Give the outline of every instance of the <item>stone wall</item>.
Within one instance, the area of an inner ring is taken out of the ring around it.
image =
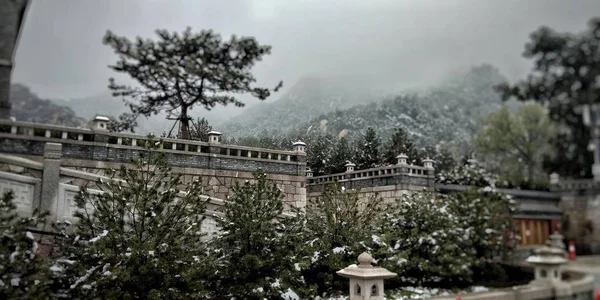
[[[226,199],[233,194],[233,188],[236,183],[242,183],[254,180],[253,172],[243,171],[221,170],[192,168],[178,167],[171,167],[173,173],[182,175],[182,180],[184,184],[199,180],[202,182],[206,196],[213,197],[220,199]],[[306,196],[305,177],[281,174],[266,173],[268,181],[276,184],[284,194],[284,202],[288,205],[293,205],[297,207],[304,208],[306,201]],[[65,159],[60,163],[64,167],[100,175],[104,175],[104,169],[117,168],[124,164],[120,163],[104,162],[100,163],[96,162],[70,159]]]
[[[15,196],[15,203],[19,214],[25,217],[31,216],[32,211],[36,209],[50,212],[49,220],[67,220],[74,222],[73,214],[77,208],[74,203],[74,199],[81,186],[86,186],[91,193],[103,193],[106,187],[101,180],[106,183],[112,179],[103,176],[103,169],[95,169],[94,174],[83,168],[71,168],[60,165],[60,144],[48,144],[43,158],[40,162],[12,155],[0,154],[0,191],[12,190]],[[231,184],[235,179],[244,181],[252,178],[250,173],[235,174],[230,171],[223,171],[213,170],[214,174],[201,174],[212,179],[203,181],[215,189],[210,196],[203,195],[201,199],[207,201],[206,218],[202,225],[202,230],[210,234],[218,231],[214,217],[221,214],[220,209],[226,200],[216,196],[227,196],[220,186],[211,180],[221,180]],[[300,186],[297,182],[292,183],[287,181],[286,175],[270,175],[273,180],[280,180],[284,189],[288,190],[290,194],[296,193],[296,189],[291,186]],[[199,173],[184,175],[186,181],[198,178]],[[292,196],[289,204],[295,204],[294,200],[301,198]],[[305,201],[298,201],[300,207]],[[288,214],[284,213],[283,218]],[[93,210],[93,206],[88,208]]]
[[[424,190],[433,191],[435,184],[434,171],[433,167],[418,166],[410,165],[401,162],[400,164],[362,170],[354,170],[352,164],[349,165],[349,169],[344,173],[334,174],[316,177],[312,177],[309,169],[306,179],[307,200],[317,198],[321,195],[326,186],[335,182],[341,187],[348,189],[359,189],[359,198],[366,200],[376,197],[382,198],[384,202],[388,203],[400,198],[405,194]]]
[[[144,150],[144,145],[149,137],[139,135],[118,133],[111,133],[105,130],[67,127],[0,120],[0,153],[5,153],[42,157],[44,145],[48,142],[59,143],[63,144],[62,157],[66,159],[73,159],[86,161],[126,163],[139,156]],[[306,154],[303,147],[296,147],[294,151],[285,151],[220,144],[217,139],[210,143],[195,141],[164,138],[157,151],[163,152],[168,165],[175,167],[195,168],[240,171],[254,171],[260,169],[270,174],[282,174],[296,176],[304,176],[306,167]]]

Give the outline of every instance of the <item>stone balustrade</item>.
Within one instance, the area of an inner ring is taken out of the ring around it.
[[[362,170],[355,170],[353,164],[347,164],[348,171],[342,173],[319,176],[312,176],[312,172],[310,169],[306,171],[307,181],[307,190],[310,192],[317,192],[322,191],[323,186],[335,182],[346,188],[363,188],[387,186],[398,185],[408,185],[433,188],[434,184],[434,170],[432,166],[419,166],[400,163],[399,164]]]
[[[138,154],[144,147],[148,140],[147,136],[123,133],[114,133],[102,128],[95,126],[91,128],[79,128],[5,120],[0,120],[0,152],[34,156],[43,156],[43,145],[48,142],[59,143],[63,144],[63,157],[68,158],[99,161],[127,162]],[[167,153],[166,159],[172,166],[248,171],[262,169],[267,173],[304,176],[306,161],[305,146],[294,146],[294,151],[287,151],[220,144],[218,137],[219,132],[211,132],[217,137],[210,142],[163,138],[158,150]]]

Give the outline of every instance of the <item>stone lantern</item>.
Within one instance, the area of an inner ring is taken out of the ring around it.
[[[562,274],[561,266],[567,263],[567,259],[563,256],[564,254],[563,250],[555,247],[550,247],[549,245],[545,245],[535,250],[536,255],[528,257],[526,261],[534,267],[535,274],[533,284],[555,284],[561,282]],[[546,243],[550,244],[550,242]]]
[[[306,177],[313,177],[313,172],[311,168],[307,168],[306,171]]]
[[[430,159],[431,158],[427,158],[423,160],[423,164],[425,168],[430,169],[434,169],[433,163],[434,165],[434,160]]]
[[[402,153],[396,157],[397,159],[397,164],[400,165],[407,165],[408,157],[406,154]]]
[[[90,124],[90,129],[91,129],[95,131],[108,131],[108,125],[110,121],[108,117],[96,115],[91,121]]]
[[[305,143],[301,141],[296,141],[298,142],[293,143],[293,150],[297,152],[306,152],[306,145]]]
[[[351,265],[337,272],[338,275],[350,279],[349,286],[349,300],[384,300],[384,279],[394,278],[398,275],[384,268],[372,266],[373,259],[369,253],[362,253],[358,258],[359,265]]]
[[[355,170],[355,166],[357,166],[353,163],[348,161],[345,166],[346,168],[346,172],[353,172]]]
[[[208,142],[211,143],[217,144],[220,143],[220,137],[222,134],[222,133],[215,131],[212,131],[208,132]]]

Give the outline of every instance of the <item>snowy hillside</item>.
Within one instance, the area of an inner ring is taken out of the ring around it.
[[[281,99],[271,104],[255,108],[261,110],[240,118],[222,130],[231,136],[249,136],[264,135],[267,131],[270,136],[284,135],[288,136],[320,131],[325,131],[337,136],[344,135],[351,137],[369,127],[376,129],[380,136],[387,137],[397,128],[401,127],[411,133],[417,143],[433,144],[443,141],[454,142],[469,141],[476,130],[478,122],[486,113],[498,109],[503,103],[492,87],[506,80],[495,68],[489,65],[482,65],[461,73],[455,73],[438,86],[417,93],[400,95],[392,97],[374,93],[359,93],[346,86],[325,84],[320,81],[312,80],[301,82]]]

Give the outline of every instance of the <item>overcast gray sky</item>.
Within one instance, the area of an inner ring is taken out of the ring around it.
[[[109,48],[100,42],[107,28],[120,35],[154,37],[153,31],[158,27],[181,32],[187,25],[197,30],[210,28],[226,36],[231,34],[255,36],[259,42],[273,46],[272,55],[256,66],[255,73],[260,83],[272,86],[281,78],[287,87],[306,74],[333,74],[365,75],[375,78],[384,78],[401,87],[427,83],[453,69],[486,62],[493,64],[509,77],[523,76],[530,67],[520,56],[529,33],[541,25],[548,25],[562,31],[578,31],[584,29],[587,21],[595,14],[600,16],[600,1],[592,0],[321,0],[36,0],[32,3],[17,53],[13,81],[27,84],[39,95],[45,98],[76,98],[100,94],[107,91],[107,79],[114,74],[106,67],[116,59]]]

